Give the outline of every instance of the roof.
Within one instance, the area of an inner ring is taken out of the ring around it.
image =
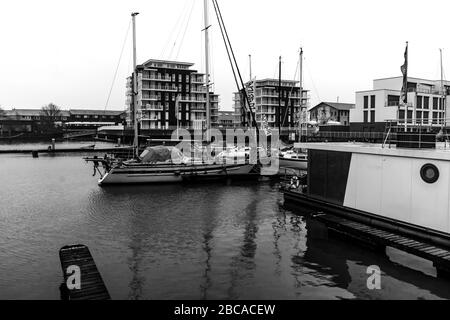
[[[74,109],[69,110],[60,110],[60,116],[70,117],[71,114],[88,115],[109,115],[116,116],[121,115],[125,111],[99,110],[90,110]],[[42,109],[30,109],[14,108],[10,110],[4,110],[5,116],[35,116],[37,117],[42,115]]]
[[[340,110],[349,110],[355,108],[355,104],[346,103],[330,102],[321,102],[309,110],[312,110],[318,107],[323,104],[327,105],[335,109]]]
[[[70,109],[68,112],[73,115],[104,115],[117,116],[125,112],[125,111],[102,110],[83,109]]]
[[[142,64],[145,65],[152,62],[160,63],[175,64],[190,66],[193,66],[194,64],[195,63],[185,62],[175,61],[167,60],[149,59]]]
[[[21,109],[13,108],[15,109],[8,110],[4,110],[6,115],[11,116],[35,116],[37,117],[42,115],[42,110],[40,109]],[[60,110],[60,116],[64,116],[69,117],[70,115],[69,111],[64,110]]]
[[[234,120],[234,112],[232,111],[219,111],[219,121],[224,120]]]

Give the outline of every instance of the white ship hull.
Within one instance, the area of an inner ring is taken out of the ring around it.
[[[168,183],[177,183],[181,182],[185,179],[210,179],[230,178],[242,175],[250,174],[254,166],[249,164],[241,165],[218,165],[180,166],[168,166],[148,165],[131,167],[127,166],[112,169],[99,180],[99,185],[114,184],[125,184]]]
[[[279,157],[279,167],[282,168],[292,168],[300,170],[307,170],[307,166],[308,162],[306,159],[292,159]]]

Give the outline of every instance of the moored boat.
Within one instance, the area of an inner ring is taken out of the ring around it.
[[[235,178],[243,176],[259,175],[258,170],[258,165],[253,165],[248,163],[238,162],[234,163],[218,161],[213,161],[213,163],[205,163],[201,160],[184,156],[181,151],[174,147],[159,146],[146,148],[139,158],[126,161],[110,158],[98,159],[100,158],[85,158],[85,160],[94,163],[94,170],[100,174],[100,178],[98,182],[100,185],[111,184],[159,183],[181,182],[185,180],[216,179],[220,179]],[[102,173],[99,168],[100,163],[104,169]]]

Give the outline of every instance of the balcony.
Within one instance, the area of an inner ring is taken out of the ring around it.
[[[153,91],[167,91],[176,92],[178,90],[176,86],[144,86],[143,85],[142,90]]]
[[[142,98],[142,100],[146,100],[155,101],[160,100],[160,97],[151,95],[143,95]]]

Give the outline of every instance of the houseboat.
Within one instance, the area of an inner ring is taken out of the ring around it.
[[[436,134],[406,133],[397,133],[396,142],[380,144],[358,143],[296,143],[295,148],[304,148],[308,150],[307,176],[303,183],[297,178],[284,188],[285,203],[311,206],[377,227],[401,233],[441,245],[450,246],[450,148],[445,144],[436,143]]]

